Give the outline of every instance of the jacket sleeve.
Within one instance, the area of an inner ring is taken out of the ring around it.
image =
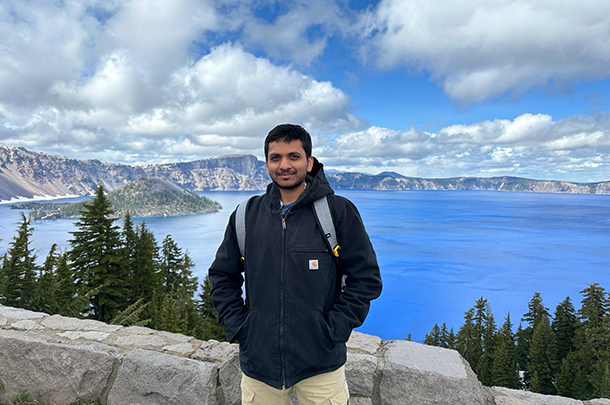
[[[211,298],[216,309],[218,311],[219,323],[224,325],[226,336],[229,342],[233,343],[244,322],[247,315],[247,310],[242,295],[242,287],[244,280],[242,275],[243,269],[243,264],[239,250],[235,228],[235,218],[236,214],[234,211],[229,220],[222,243],[218,249],[214,260],[208,272],[209,278],[212,284]]]
[[[354,328],[362,325],[368,313],[371,300],[375,299],[381,294],[382,284],[379,268],[374,250],[359,213],[357,209],[351,201],[341,197],[334,197],[338,204],[333,204],[335,223],[338,241],[341,247],[339,258],[339,265],[343,274],[347,276],[346,284],[340,297],[326,315],[326,319],[333,342],[338,343],[346,342]]]

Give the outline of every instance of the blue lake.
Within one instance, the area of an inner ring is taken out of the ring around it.
[[[576,309],[580,307],[580,291],[593,281],[610,290],[610,196],[495,192],[487,191],[369,191],[341,190],[337,193],[350,198],[359,209],[377,253],[385,288],[380,298],[372,303],[370,314],[360,331],[377,335],[385,339],[401,339],[411,333],[414,340],[421,341],[434,324],[445,322],[457,331],[463,320],[463,314],[482,295],[490,301],[497,323],[501,324],[509,310],[515,324],[527,310],[527,303],[536,291],[541,293],[545,304],[553,312],[557,304],[567,296],[571,297]],[[188,249],[196,264],[195,273],[202,282],[222,238],[229,215],[238,203],[257,192],[204,192],[200,193],[221,202],[223,209],[218,213],[167,218],[159,217],[145,219],[148,227],[153,231],[159,244],[167,234],[171,234],[181,248]],[[39,261],[43,260],[53,242],[67,248],[74,220],[35,221],[32,246],[38,250]],[[5,252],[16,230],[20,212],[0,204],[0,255]]]

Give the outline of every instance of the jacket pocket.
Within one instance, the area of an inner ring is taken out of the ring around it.
[[[323,315],[320,310],[315,310],[315,315],[319,322],[324,336],[330,345],[330,347],[334,345],[330,331],[330,328],[325,320]]]
[[[247,327],[249,322],[251,318],[252,311],[249,311],[246,317],[238,329],[234,337],[235,341],[236,339],[240,344],[246,339],[247,335]]]
[[[328,249],[316,248],[300,247],[296,247],[291,250],[295,253],[317,253],[330,254]]]

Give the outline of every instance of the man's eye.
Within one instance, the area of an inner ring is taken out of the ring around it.
[[[300,159],[299,158],[299,156],[297,155],[293,155],[290,157],[294,160]]]

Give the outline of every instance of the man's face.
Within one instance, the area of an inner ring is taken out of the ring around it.
[[[300,140],[294,140],[290,142],[285,142],[281,140],[269,143],[266,164],[267,172],[275,184],[282,189],[293,189],[301,185],[305,179],[307,172],[311,170],[313,166],[313,157],[306,158],[306,155]]]

